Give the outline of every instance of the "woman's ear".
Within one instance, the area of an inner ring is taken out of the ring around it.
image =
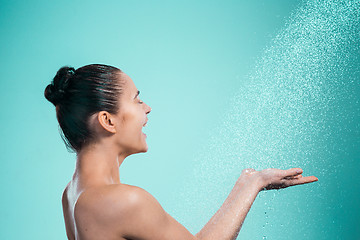
[[[115,124],[114,124],[115,122],[112,115],[106,111],[100,111],[98,114],[98,120],[101,126],[107,131],[111,133],[116,133]]]

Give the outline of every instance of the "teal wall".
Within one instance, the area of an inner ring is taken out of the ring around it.
[[[59,134],[54,107],[42,97],[44,89],[61,66],[70,65],[76,68],[91,63],[103,63],[117,66],[132,77],[144,100],[152,107],[146,131],[149,148],[148,153],[130,156],[119,169],[122,182],[142,187],[154,195],[168,212],[194,233],[200,229],[222,203],[243,168],[302,167],[305,174],[318,176],[320,182],[279,191],[261,192],[247,218],[239,238],[247,239],[358,239],[360,219],[360,187],[358,181],[360,134],[360,104],[359,17],[359,1],[326,1],[261,0],[251,1],[30,1],[0,1],[0,62],[1,150],[1,200],[0,239],[66,239],[61,206],[61,193],[73,174],[75,155],[67,152]]]

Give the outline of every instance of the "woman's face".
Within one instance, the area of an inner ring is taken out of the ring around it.
[[[117,143],[124,154],[128,154],[128,155],[141,152],[146,152],[148,148],[146,141],[146,135],[142,131],[142,129],[147,122],[148,121],[147,114],[150,113],[151,109],[148,105],[141,101],[139,97],[139,92],[131,78],[127,75],[121,71],[120,76],[121,80],[123,83],[123,90],[121,95],[120,93],[119,111],[116,117],[116,121]]]

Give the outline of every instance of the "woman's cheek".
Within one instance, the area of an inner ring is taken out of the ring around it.
[[[128,112],[123,116],[124,130],[132,134],[137,135],[135,134],[141,132],[143,125],[143,124],[140,118],[139,119],[139,114],[134,111],[130,111],[132,112]]]

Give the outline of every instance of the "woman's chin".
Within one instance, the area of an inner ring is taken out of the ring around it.
[[[142,132],[143,137],[144,137],[145,151],[146,152],[148,150],[148,146],[146,141],[147,135],[146,134]]]
[[[142,135],[143,139],[143,147],[141,152],[147,152],[148,150],[148,146],[146,141],[146,137],[147,137],[145,133],[142,133],[143,137]]]
[[[148,145],[145,140],[144,152],[147,152],[148,150]]]

